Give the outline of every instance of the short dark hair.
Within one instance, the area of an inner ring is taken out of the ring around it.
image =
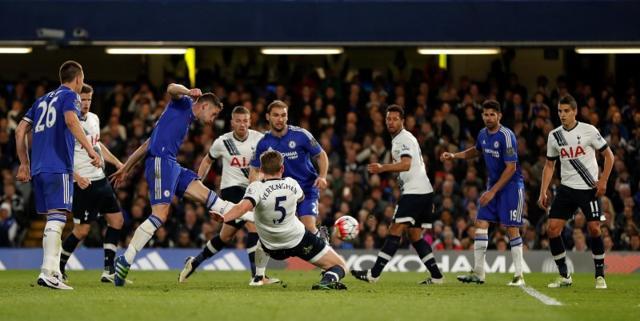
[[[232,114],[245,114],[250,115],[250,113],[249,109],[243,106],[237,106],[232,110]]]
[[[268,150],[261,154],[260,159],[261,165],[261,169],[264,174],[271,175],[277,174],[280,170],[283,164],[283,157],[280,152],[273,150]]]
[[[289,108],[287,104],[281,100],[274,100],[274,101],[270,103],[267,107],[267,113],[270,113],[273,107],[274,108],[283,108],[288,110],[288,108]]]
[[[492,109],[499,113],[501,113],[501,106],[499,102],[498,101],[489,99],[490,100],[485,100],[482,105],[482,109]]]
[[[82,66],[77,62],[72,60],[68,60],[62,64],[59,70],[59,78],[61,83],[67,83],[73,81],[83,70]]]
[[[570,105],[570,107],[574,110],[578,109],[577,108],[577,103],[575,99],[575,98],[570,95],[567,94],[567,95],[563,97],[559,100],[558,105]]]
[[[400,118],[403,119],[405,118],[404,109],[402,106],[395,104],[391,104],[393,105],[388,106],[386,110],[386,113],[392,112],[396,112],[400,114]]]
[[[92,86],[91,86],[87,84],[83,84],[83,86],[81,90],[81,94],[86,94],[93,93],[94,90],[93,90]]]
[[[209,93],[205,93],[196,100],[196,103],[209,103],[212,105],[221,109],[223,109],[223,104],[220,100],[215,94],[208,92]]]

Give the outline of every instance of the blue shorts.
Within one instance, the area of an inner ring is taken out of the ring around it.
[[[318,201],[319,197],[318,192],[309,191],[304,191],[305,196],[304,200],[297,205],[297,217],[313,215],[314,216],[318,216]]]
[[[150,201],[151,205],[172,203],[171,202],[174,195],[182,198],[190,183],[198,177],[196,173],[190,170],[183,168],[180,164],[175,161],[159,157],[148,157],[145,161],[145,176],[149,187]]]
[[[44,214],[52,210],[64,211],[71,212],[72,208],[73,192],[73,175],[70,173],[39,173],[32,177],[33,183],[35,200],[37,213]]]
[[[501,189],[489,203],[485,206],[480,207],[478,211],[477,219],[501,224],[507,226],[523,226],[522,215],[524,204],[524,186],[517,183],[509,183]]]

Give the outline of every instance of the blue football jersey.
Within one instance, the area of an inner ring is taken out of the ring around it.
[[[65,86],[60,86],[55,90],[37,99],[35,103],[31,106],[22,119],[32,124],[33,138],[31,156],[31,175],[36,175],[42,172],[47,173],[73,173],[73,162],[75,138],[67,126],[65,121],[64,112],[71,111],[80,116],[80,97],[76,92]]]
[[[274,136],[271,132],[267,132],[264,136],[258,143],[256,147],[255,153],[251,161],[251,167],[260,168],[260,155],[267,150],[275,150],[281,153],[284,158],[284,176],[293,178],[299,183],[305,193],[313,192],[317,194],[317,188],[312,186],[319,175],[312,163],[311,158],[317,156],[322,150],[315,138],[305,129],[298,127],[289,125],[287,132],[282,138]]]
[[[148,150],[149,156],[165,158],[175,160],[180,147],[186,137],[190,125],[195,118],[192,109],[193,100],[187,96],[183,97],[172,101],[169,103],[157,122],[151,135]]]
[[[493,186],[499,179],[506,167],[506,162],[516,162],[516,171],[513,175],[508,183],[519,183],[523,184],[523,179],[517,153],[517,141],[514,133],[508,128],[501,126],[499,130],[495,133],[489,133],[486,127],[479,132],[476,142],[476,149],[482,153],[488,172],[488,187]]]

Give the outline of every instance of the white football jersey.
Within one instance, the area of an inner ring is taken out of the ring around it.
[[[74,171],[81,176],[93,181],[99,180],[105,177],[105,174],[102,168],[97,168],[91,164],[91,159],[88,154],[76,139],[74,149]],[[98,117],[95,113],[88,112],[84,118],[79,120],[87,139],[93,148],[100,156],[102,159],[102,151],[99,143],[100,139],[100,122]]]
[[[255,181],[248,186],[244,198],[250,200],[254,205],[254,218],[257,231],[260,239],[263,245],[270,250],[291,249],[298,245],[302,239],[305,233],[305,228],[303,224],[296,216],[296,210],[298,202],[304,198],[304,194],[297,181],[288,177],[280,179],[272,179],[260,181]]]
[[[595,127],[589,124],[577,122],[576,126],[570,130],[566,130],[561,126],[550,132],[547,141],[547,158],[551,160],[560,160],[561,172],[561,184],[574,189],[584,190],[596,188],[598,179],[599,168],[597,162],[595,152],[596,150],[601,151],[608,147],[606,142]]]
[[[410,170],[399,173],[398,181],[402,194],[427,194],[433,192],[433,188],[427,175],[419,144],[417,140],[409,131],[403,129],[392,139],[392,158],[394,163],[399,162],[404,155],[412,158]]]
[[[239,141],[234,137],[233,132],[229,132],[217,138],[211,146],[209,152],[209,156],[213,159],[221,158],[223,163],[221,183],[221,189],[233,186],[237,186],[246,187],[249,183],[248,179],[250,167],[250,162],[252,158],[259,140],[264,136],[261,132],[249,129],[248,136],[244,141]]]

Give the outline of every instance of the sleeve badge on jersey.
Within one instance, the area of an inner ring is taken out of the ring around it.
[[[401,148],[401,151],[409,151],[410,149],[407,145],[403,144]]]
[[[515,155],[515,151],[513,147],[510,147],[506,149],[506,155],[509,156],[513,156]]]
[[[79,112],[81,109],[81,105],[80,100],[76,99],[75,101],[74,99],[74,106]]]

